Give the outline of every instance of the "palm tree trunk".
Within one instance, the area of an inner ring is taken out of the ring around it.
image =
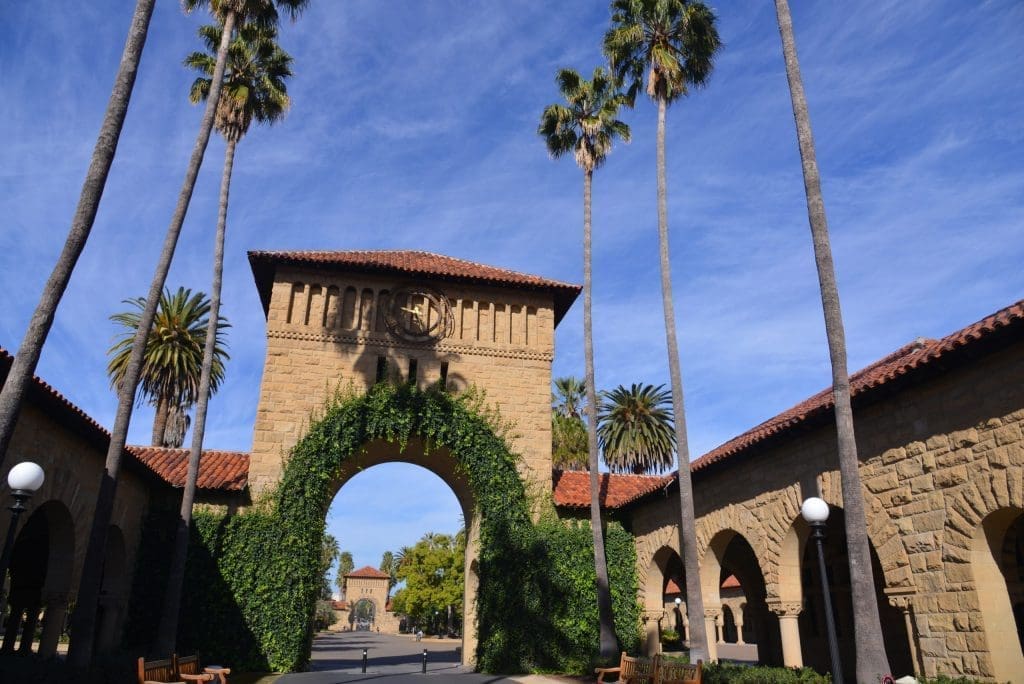
[[[188,548],[191,519],[207,415],[213,362],[215,353],[221,296],[225,236],[230,185],[237,140],[228,140],[226,148],[220,195],[220,203],[216,233],[209,317],[210,322],[207,329],[189,461],[176,533],[171,565],[154,653],[174,653]]]
[[[223,80],[228,47],[236,20],[233,10],[226,15],[210,91],[200,128],[176,207],[167,233],[148,296],[133,343],[132,353],[119,394],[119,403],[111,436],[90,533],[72,624],[68,663],[75,668],[84,668],[91,662],[95,636],[96,615],[107,535],[118,477],[146,345],[157,307],[213,126],[215,112]],[[215,318],[210,325],[216,325]]]
[[[64,247],[46,284],[0,393],[0,465],[2,465],[14,431],[24,393],[33,375],[60,301],[91,231],[123,126],[147,35],[155,0],[138,0],[136,6],[112,91]]]
[[[775,1],[801,157],[809,220],[819,281],[832,370],[839,466],[841,477],[854,622],[857,682],[878,682],[889,670],[880,622],[870,559],[870,554],[851,404],[844,330],[831,250],[828,228],[810,121],[797,57],[791,17],[787,0]]]
[[[151,437],[151,445],[159,447],[163,447],[165,434],[170,410],[170,402],[165,396],[160,396],[155,408],[153,425]]]
[[[585,379],[587,399],[586,407],[591,497],[591,523],[593,539],[599,619],[600,653],[602,658],[613,658],[618,652],[618,644],[614,627],[614,621],[603,534],[599,495],[600,489],[598,465],[597,417],[592,328],[591,209],[592,180],[593,170],[586,169],[584,179],[584,313]]]
[[[675,323],[668,237],[665,147],[665,126],[666,100],[658,98],[657,150],[658,222],[661,280],[669,368],[673,399],[673,416],[677,442],[678,478],[681,512],[680,516],[679,541],[685,576],[687,614],[689,622],[690,661],[707,658],[708,651],[696,534],[692,489],[689,466],[689,455],[683,390]]]

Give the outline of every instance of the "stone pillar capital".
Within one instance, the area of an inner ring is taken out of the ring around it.
[[[721,607],[706,607],[704,611],[705,620],[706,619],[718,621],[716,620],[721,617],[722,613]]]
[[[887,599],[890,605],[901,610],[904,613],[909,612],[913,605],[915,593],[904,591],[886,591]]]
[[[769,609],[780,618],[785,618],[790,617],[795,618],[802,612],[803,606],[801,601],[784,601],[776,599],[767,601]]]
[[[641,615],[642,622],[648,622],[649,620],[660,621],[665,618],[665,610],[644,610]]]

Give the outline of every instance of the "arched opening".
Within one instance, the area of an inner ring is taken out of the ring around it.
[[[643,626],[645,635],[643,646],[646,654],[653,655],[664,650],[678,650],[688,641],[688,624],[686,613],[685,579],[682,562],[678,553],[671,547],[663,546],[653,555],[645,580]],[[677,639],[662,640],[665,632],[677,634]]]
[[[477,581],[472,570],[479,548],[479,527],[475,523],[476,500],[464,475],[447,449],[436,447],[426,450],[417,438],[404,447],[384,440],[374,440],[343,463],[333,480],[334,498],[326,514],[326,531],[337,539],[340,550],[351,552],[355,571],[337,584],[343,608],[332,631],[372,632],[383,642],[404,632],[423,633],[429,640],[431,666],[467,664],[475,653],[475,595]],[[342,670],[350,665],[319,646],[313,652],[312,670]],[[422,646],[402,637],[396,643],[407,647],[395,665],[408,663],[411,672],[420,670]],[[343,633],[322,637],[318,644],[335,643],[338,647],[333,653],[343,652],[350,638]],[[429,588],[422,580],[401,581],[406,575],[416,578],[432,572]],[[384,567],[385,551],[395,560],[390,568]]]
[[[10,588],[8,596],[8,616],[4,628],[2,651],[9,652],[31,653],[36,642],[36,652],[45,657],[55,655],[58,638],[63,630],[71,579],[71,568],[74,557],[74,528],[70,513],[62,501],[50,500],[38,506],[28,518],[16,538],[10,563]]]
[[[707,625],[709,641],[717,635],[716,653],[717,657],[740,661],[757,662],[774,665],[781,664],[781,648],[775,636],[778,632],[776,617],[768,610],[766,587],[760,565],[752,547],[745,537],[733,530],[721,530],[709,543],[701,569],[706,610],[716,613],[715,623]],[[745,628],[749,624],[755,633],[764,636],[758,640],[740,642],[740,629],[736,618],[741,606],[747,604],[746,613],[740,613]],[[730,634],[726,635],[725,624],[727,607],[732,626]]]
[[[990,514],[977,527],[972,540],[971,563],[985,635],[992,661],[993,675],[998,680],[1011,680],[1024,671],[1024,652],[1022,648],[1024,628],[1024,511],[1016,508],[1005,508]]]
[[[825,562],[835,618],[837,638],[845,677],[854,680],[856,663],[853,622],[853,611],[844,517],[842,509],[832,506],[826,526],[825,549]],[[800,639],[805,664],[820,672],[829,672],[830,666],[821,577],[818,569],[817,546],[805,536],[800,578],[804,601],[804,608],[799,617]],[[914,669],[904,621],[901,611],[890,604],[884,592],[885,583],[881,565],[874,547],[869,543],[876,599],[891,672],[898,674],[912,673]],[[801,524],[803,534],[810,534],[806,524]]]
[[[728,604],[723,604],[722,609],[722,629],[721,638],[723,643],[734,644],[738,642],[737,624],[732,610]]]

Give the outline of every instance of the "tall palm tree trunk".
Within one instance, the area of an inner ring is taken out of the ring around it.
[[[151,436],[151,445],[159,447],[164,446],[164,439],[168,420],[171,408],[170,402],[166,396],[160,396],[155,407],[155,413]]]
[[[598,465],[597,414],[592,327],[592,281],[591,248],[592,238],[591,203],[593,170],[586,169],[584,175],[584,335],[587,432],[588,438],[588,459],[590,475],[591,501],[590,506],[598,600],[600,645],[601,658],[613,658],[619,650],[615,633],[600,506],[600,487]]]
[[[797,56],[790,12],[787,0],[775,1],[800,152],[810,227],[820,288],[832,370],[839,466],[841,477],[854,621],[857,681],[875,683],[889,670],[882,634],[870,559],[870,554],[851,404],[844,330],[812,132]]]
[[[0,465],[2,465],[14,431],[24,393],[33,375],[58,306],[91,231],[116,151],[145,43],[155,0],[138,0],[133,16],[112,91],[64,247],[46,284],[0,393]]]
[[[91,661],[95,636],[95,624],[107,535],[118,477],[146,345],[157,307],[213,126],[216,107],[221,89],[228,48],[236,20],[235,12],[227,12],[209,96],[179,198],[169,226],[133,344],[132,354],[119,393],[119,402],[102,476],[71,627],[71,642],[67,661],[73,668],[85,668]],[[216,328],[216,319],[211,319],[210,327]]]
[[[213,363],[217,337],[217,327],[221,298],[225,235],[230,185],[237,140],[228,140],[226,147],[221,187],[218,220],[215,239],[214,261],[211,291],[209,319],[211,323],[207,328],[190,454],[167,587],[154,652],[159,653],[174,653],[188,548],[190,530],[200,458],[204,439]]]
[[[685,575],[687,613],[689,624],[690,660],[705,659],[708,653],[707,640],[697,545],[685,412],[684,397],[675,324],[668,237],[665,149],[665,117],[667,104],[663,98],[658,98],[657,150],[658,222],[661,282],[669,368],[673,399],[673,416],[677,442],[679,495],[681,508],[679,534],[680,549]]]

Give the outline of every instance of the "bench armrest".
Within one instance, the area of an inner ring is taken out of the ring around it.
[[[602,683],[604,682],[604,678],[606,674],[611,674],[613,673],[617,675],[621,672],[621,667],[609,667],[605,668],[595,668],[595,674],[598,674],[597,682]]]
[[[179,677],[187,682],[206,682],[213,681],[215,675],[207,673],[205,674],[198,674],[194,675],[190,674],[179,674]]]

